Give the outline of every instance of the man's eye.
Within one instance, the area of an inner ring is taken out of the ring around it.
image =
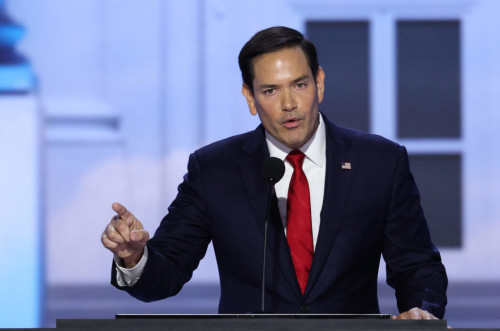
[[[267,89],[263,91],[264,94],[269,95],[273,94],[275,91],[275,89],[269,88],[271,89]]]
[[[297,88],[302,89],[300,88],[304,88],[308,85],[305,83],[297,83],[296,86]]]

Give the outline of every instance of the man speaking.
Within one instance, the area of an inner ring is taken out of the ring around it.
[[[381,254],[386,262],[388,284],[395,289],[400,319],[431,319],[443,317],[446,303],[447,276],[438,251],[432,243],[420,203],[419,193],[409,168],[408,156],[404,147],[381,137],[340,127],[329,121],[318,109],[324,95],[325,75],[318,62],[315,46],[298,31],[284,27],[273,27],[259,32],[246,43],[239,54],[239,64],[243,79],[242,91],[252,115],[258,115],[262,123],[255,130],[219,141],[195,151],[189,158],[188,170],[166,215],[151,239],[139,220],[120,203],[111,205],[116,214],[102,233],[102,244],[114,253],[111,283],[143,301],[159,300],[176,294],[190,278],[212,240],[219,271],[221,291],[219,313],[251,313],[260,311],[264,232],[267,227],[267,247],[265,253],[265,310],[275,313],[379,313],[377,294],[377,278]],[[284,177],[274,185],[267,215],[269,186],[262,174],[262,166],[270,156],[285,161]]]

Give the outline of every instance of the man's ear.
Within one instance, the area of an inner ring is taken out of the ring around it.
[[[243,83],[241,91],[247,102],[247,104],[249,108],[250,113],[255,116],[257,113],[257,109],[256,109],[254,97],[252,92],[248,86],[244,83]]]
[[[325,74],[322,68],[320,66],[316,75],[316,85],[317,89],[318,103],[320,103],[323,101],[324,95],[324,88]]]

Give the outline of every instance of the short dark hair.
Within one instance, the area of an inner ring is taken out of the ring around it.
[[[258,32],[244,45],[239,54],[238,61],[242,76],[243,81],[249,88],[253,95],[253,83],[254,75],[253,60],[258,56],[267,53],[278,51],[285,48],[300,47],[304,53],[306,57],[315,80],[319,67],[316,48],[313,43],[305,38],[299,31],[283,26],[277,26],[265,29]]]

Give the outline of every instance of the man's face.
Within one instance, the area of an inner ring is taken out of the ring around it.
[[[258,114],[261,121],[266,130],[275,138],[289,148],[298,149],[308,141],[316,131],[319,124],[319,116],[318,105],[323,101],[324,83],[324,73],[320,67],[315,81],[305,55],[300,47],[292,47],[258,56],[253,60],[254,76],[253,84],[254,94],[247,85],[243,83],[242,92],[246,99],[252,116]]]

